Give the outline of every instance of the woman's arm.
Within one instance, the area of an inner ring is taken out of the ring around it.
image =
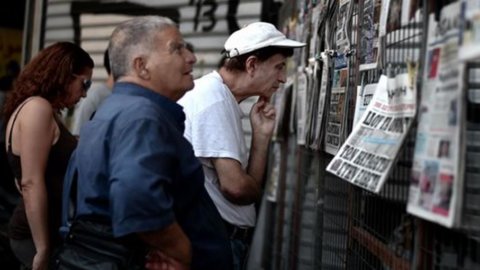
[[[50,252],[48,229],[48,201],[45,180],[45,175],[49,152],[53,143],[58,135],[58,128],[55,122],[53,110],[49,102],[41,98],[32,98],[22,109],[17,119],[19,132],[13,138],[17,138],[19,153],[21,160],[22,176],[21,183],[22,195],[25,205],[27,219],[29,224],[36,249],[36,253],[33,263],[33,269],[46,269],[48,262],[49,250]]]

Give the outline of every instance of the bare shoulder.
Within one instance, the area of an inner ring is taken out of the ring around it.
[[[37,131],[45,129],[50,129],[54,127],[55,120],[54,117],[54,111],[49,101],[41,97],[32,97],[25,103],[18,116],[20,125],[23,130],[33,130]]]
[[[42,118],[52,118],[53,116],[53,110],[52,106],[49,101],[44,98],[36,96],[35,97],[31,97],[28,101],[27,100],[21,111],[21,114],[28,117],[30,119],[36,119],[38,120]]]

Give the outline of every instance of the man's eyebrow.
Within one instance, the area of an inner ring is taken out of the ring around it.
[[[175,40],[171,40],[167,42],[167,46],[170,52],[171,51],[172,51],[176,49],[181,46],[184,47],[186,46],[186,42],[182,40],[180,41]]]

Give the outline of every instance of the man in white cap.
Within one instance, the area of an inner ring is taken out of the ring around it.
[[[271,24],[257,21],[233,33],[224,44],[226,60],[218,72],[214,71],[196,80],[194,89],[188,92],[178,103],[183,106],[186,116],[184,136],[192,143],[196,155],[201,161],[206,178],[205,186],[224,220],[230,236],[234,259],[234,269],[243,269],[256,220],[255,203],[261,199],[264,174],[266,166],[269,142],[273,132],[275,117],[275,109],[269,102],[270,97],[286,79],[285,69],[287,57],[293,56],[293,48],[303,47],[305,44],[287,38]],[[242,113],[238,103],[251,96],[260,96],[251,109],[250,118],[252,129],[252,143],[248,154],[241,121]]]

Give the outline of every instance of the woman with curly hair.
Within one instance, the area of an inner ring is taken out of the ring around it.
[[[9,236],[12,249],[16,256],[24,267],[28,269],[47,269],[51,252],[60,242],[59,229],[60,225],[63,179],[70,156],[77,144],[76,138],[65,128],[60,119],[60,111],[65,108],[73,107],[86,92],[90,86],[94,62],[87,52],[75,44],[66,42],[59,42],[44,49],[24,67],[17,80],[13,90],[7,98],[4,108],[4,114],[7,122],[6,135],[6,146],[9,163],[15,176],[17,185],[22,197],[10,220],[9,227]]]

